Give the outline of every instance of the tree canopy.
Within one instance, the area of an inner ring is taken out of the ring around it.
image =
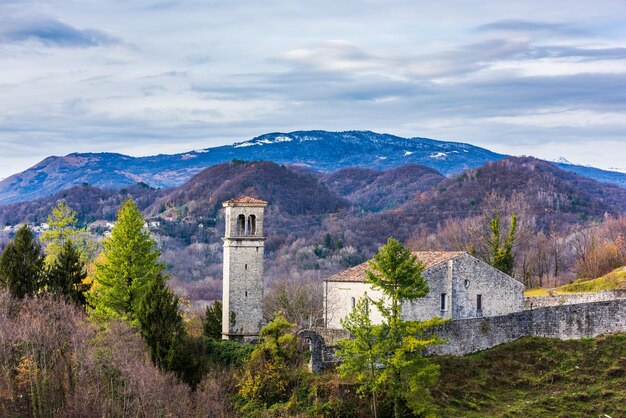
[[[387,244],[381,248],[369,263],[372,270],[366,272],[366,282],[382,292],[383,297],[376,300],[368,298],[358,303],[356,309],[341,323],[355,337],[341,342],[339,354],[344,362],[338,369],[344,377],[351,377],[359,381],[361,394],[372,394],[374,412],[376,408],[376,394],[381,391],[392,400],[395,418],[404,416],[404,410],[408,407],[418,415],[432,416],[429,388],[438,380],[438,367],[430,362],[422,356],[423,351],[430,345],[443,343],[430,329],[443,323],[442,319],[436,318],[426,321],[410,321],[402,319],[402,303],[426,296],[429,290],[426,279],[422,275],[423,265],[417,262],[416,256],[395,239],[389,238]],[[369,317],[368,299],[380,312],[383,319],[382,324],[373,324]]]
[[[87,275],[84,264],[79,253],[71,240],[67,240],[64,244],[60,252],[47,273],[46,282],[46,287],[48,292],[59,295],[64,295],[74,302],[84,306],[86,303],[86,293],[90,288],[91,285],[85,282]]]
[[[117,219],[110,237],[103,242],[104,250],[95,265],[94,280],[94,288],[90,298],[92,306],[91,315],[100,320],[122,319],[128,321],[132,324],[136,324],[136,314],[141,298],[150,282],[155,279],[162,273],[164,266],[158,262],[159,252],[154,241],[148,231],[144,230],[144,219],[132,200],[128,200],[123,203],[118,212]]]
[[[37,294],[43,285],[44,275],[44,269],[43,256],[41,251],[41,247],[29,227],[25,225],[18,230],[14,239],[9,243],[0,257],[0,286],[7,288],[14,297],[21,298]]]

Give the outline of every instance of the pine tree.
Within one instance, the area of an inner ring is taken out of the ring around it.
[[[0,286],[7,288],[14,297],[21,298],[34,295],[39,292],[43,284],[44,272],[43,256],[41,252],[41,247],[30,230],[26,225],[18,230],[14,239],[9,243],[0,257]]]
[[[372,271],[366,271],[366,282],[372,284],[374,289],[378,289],[384,294],[381,299],[371,301],[381,314],[383,321],[380,326],[373,327],[366,343],[351,347],[360,350],[364,358],[374,355],[379,362],[380,372],[377,376],[375,385],[371,386],[370,380],[363,380],[360,384],[367,385],[364,390],[382,389],[393,402],[394,417],[403,417],[406,404],[417,416],[432,416],[431,400],[428,388],[434,384],[438,377],[438,367],[423,357],[422,353],[428,346],[444,342],[436,335],[428,331],[434,327],[443,324],[443,320],[436,318],[426,321],[408,321],[402,319],[402,303],[426,296],[429,291],[427,281],[422,275],[423,266],[409,250],[392,237],[369,262]],[[361,362],[360,370],[357,366],[349,372],[357,378],[364,373],[371,373],[371,363],[372,359]],[[372,326],[360,319],[361,324],[365,327]],[[358,321],[353,321],[352,325],[358,327]],[[357,335],[368,330],[357,330]]]
[[[44,246],[45,258],[46,265],[52,266],[57,258],[61,253],[66,242],[71,240],[84,263],[90,261],[96,250],[96,244],[93,240],[89,238],[87,231],[78,227],[77,213],[63,201],[59,201],[57,205],[48,216],[47,221],[49,225],[49,229],[44,231],[41,236],[41,241]]]
[[[215,301],[211,306],[207,306],[204,320],[203,321],[203,335],[210,338],[217,339],[221,339],[222,331],[222,305],[221,301]]]
[[[103,242],[104,252],[96,263],[94,275],[94,289],[89,298],[90,304],[94,307],[89,311],[95,319],[102,320],[122,319],[136,325],[135,314],[147,286],[162,273],[164,266],[158,262],[159,254],[155,242],[144,228],[144,219],[132,200],[127,200],[122,205],[117,214],[117,220],[110,237]]]
[[[514,212],[511,217],[511,223],[507,234],[502,243],[502,240],[500,230],[500,222],[499,215],[497,215],[490,221],[490,236],[487,240],[491,253],[488,261],[492,266],[509,275],[512,275],[515,263],[515,260],[513,252],[513,248],[516,238],[517,216]]]
[[[74,246],[72,240],[66,241],[47,274],[46,283],[48,292],[58,295],[64,295],[74,302],[84,306],[86,303],[86,293],[91,285],[83,282],[87,275],[84,264],[82,261],[79,253]]]
[[[367,295],[356,304],[355,309],[341,321],[342,327],[351,334],[351,338],[343,339],[338,342],[339,348],[336,353],[343,360],[337,369],[342,378],[354,378],[360,385],[356,392],[361,396],[371,395],[372,409],[374,418],[378,417],[378,393],[381,389],[380,375],[382,371],[379,367],[381,363],[381,326],[374,325],[371,321],[369,313],[369,299]]]
[[[149,348],[152,361],[161,368],[169,369],[174,350],[184,335],[183,319],[178,306],[178,299],[167,286],[165,277],[159,273],[148,285],[136,311],[136,316],[140,331]]]

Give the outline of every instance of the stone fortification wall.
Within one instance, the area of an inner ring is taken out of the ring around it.
[[[596,292],[569,294],[565,294],[549,296],[531,297],[526,297],[524,300],[524,309],[536,309],[551,306],[555,306],[573,304],[587,303],[620,299],[626,299],[626,289],[621,289],[617,290],[611,290]]]
[[[461,355],[486,349],[504,343],[510,342],[525,336],[538,336],[563,339],[572,339],[590,337],[608,333],[626,332],[626,299],[608,301],[552,306],[519,312],[507,315],[487,318],[468,319],[449,322],[436,331],[442,337],[448,340],[447,344],[431,348],[428,353],[440,355]]]
[[[462,355],[487,349],[497,345],[513,341],[525,336],[537,336],[564,339],[586,338],[614,332],[626,332],[626,298],[606,301],[558,305],[523,311],[501,316],[465,319],[451,321],[433,331],[448,341],[445,345],[432,347],[426,354],[439,355]],[[316,371],[336,365],[339,360],[334,354],[334,347],[339,338],[348,338],[349,334],[343,330],[318,328],[312,331],[325,342],[320,346],[324,353],[316,357],[321,363],[316,365]]]

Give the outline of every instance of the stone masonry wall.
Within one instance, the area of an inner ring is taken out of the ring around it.
[[[537,336],[564,339],[573,339],[593,337],[607,333],[626,332],[626,299],[551,306],[518,312],[500,316],[456,320],[448,322],[434,331],[449,342],[443,345],[433,347],[426,353],[433,355],[453,355],[458,356],[487,349],[497,345],[510,342],[525,336]],[[334,347],[338,338],[348,338],[349,334],[343,330],[315,329],[314,331],[323,338],[322,355],[318,356],[324,364],[317,365],[319,370],[336,365],[339,360],[334,354]]]
[[[431,348],[428,353],[440,355],[461,355],[486,349],[504,343],[513,341],[524,336],[538,336],[563,339],[572,339],[590,337],[613,332],[626,332],[626,299],[607,301],[554,306],[524,311],[502,316],[460,320],[447,323],[435,331],[442,337],[448,340],[447,344]]]
[[[534,297],[526,297],[524,300],[524,309],[535,309],[550,306],[556,306],[570,304],[575,304],[605,301],[620,299],[626,299],[626,289],[621,289],[619,290],[608,290],[606,291],[558,295]]]

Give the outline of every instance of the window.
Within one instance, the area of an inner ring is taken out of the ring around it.
[[[256,217],[255,215],[251,215],[248,217],[247,234],[248,235],[256,235]]]
[[[355,297],[351,297],[351,309],[354,310],[356,306],[356,301]]]
[[[466,289],[469,288],[470,284],[470,281],[466,279],[465,281],[464,279],[464,286]]]
[[[482,310],[482,295],[478,294],[477,297],[477,310],[480,311]]]
[[[447,294],[442,292],[440,302],[440,307],[442,311],[448,310],[447,309]]]
[[[237,235],[240,236],[244,235],[245,233],[245,215],[241,214],[238,216],[237,223]]]
[[[248,269],[248,265],[246,263],[245,265],[245,269],[247,270]]]

